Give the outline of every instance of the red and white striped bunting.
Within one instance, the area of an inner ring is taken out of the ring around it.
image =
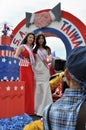
[[[19,66],[29,66],[30,64],[31,63],[27,61],[27,60],[19,58],[20,62],[19,61]]]
[[[14,52],[7,50],[0,50],[0,56],[4,56],[13,57],[14,56]]]

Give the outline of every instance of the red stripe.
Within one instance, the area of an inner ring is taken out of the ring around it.
[[[0,56],[2,56],[2,51],[0,51]]]
[[[4,56],[6,56],[6,50],[4,50]]]

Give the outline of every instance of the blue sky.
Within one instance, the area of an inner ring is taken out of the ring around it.
[[[61,10],[67,11],[68,12],[74,15],[78,18],[86,25],[86,0],[21,0],[23,1],[19,0],[0,0],[0,28],[4,22],[6,22],[11,26],[12,26],[13,30],[25,17],[25,13],[28,12],[35,13],[33,12],[39,11],[45,9],[51,9],[56,6],[60,1],[61,3]],[[59,45],[54,44],[54,40],[50,38],[51,39],[48,39],[49,44],[52,48],[52,51],[54,51],[56,47],[58,50],[56,51],[56,55],[58,55],[59,57],[59,55],[63,58],[65,58],[66,53],[65,50],[64,46],[60,40],[59,39],[55,39],[55,42],[59,40]],[[62,53],[61,49],[63,49],[63,54],[60,53]],[[54,45],[51,45],[52,44]]]

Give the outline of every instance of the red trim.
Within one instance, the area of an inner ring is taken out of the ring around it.
[[[67,11],[62,11],[62,18],[64,18],[68,20],[72,23],[78,28],[82,35],[85,41],[86,41],[86,27],[84,23],[82,22],[76,17],[70,13],[66,12]],[[19,29],[20,31],[20,28],[26,24],[26,19],[23,19],[16,27],[13,31],[13,35],[15,36],[18,31]],[[47,12],[51,10],[49,9],[45,9],[47,10],[41,10],[34,13],[40,13],[46,11]]]
[[[86,27],[84,23],[76,17],[70,13],[66,12],[67,11],[62,11],[62,18],[64,18],[68,20],[76,26],[81,33],[85,41],[86,41]]]
[[[20,31],[20,28],[26,24],[26,19],[23,19],[15,28],[13,31],[13,35],[15,36],[18,31],[19,29]]]

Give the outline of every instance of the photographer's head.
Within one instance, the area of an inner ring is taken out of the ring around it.
[[[66,65],[65,76],[66,74],[67,83],[69,87],[73,87],[74,86],[75,87],[76,85],[76,89],[77,87],[81,87],[85,89],[86,91],[86,46],[80,46],[78,47],[73,49],[69,55],[67,59]],[[74,85],[75,83],[75,86]]]

